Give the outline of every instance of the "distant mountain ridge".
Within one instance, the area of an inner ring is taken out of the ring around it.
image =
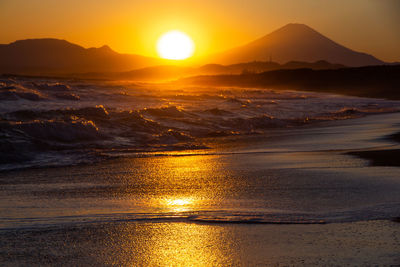
[[[45,38],[47,39],[31,39],[21,40],[8,44],[4,44],[0,45],[0,72],[7,73],[29,74],[56,73],[66,73],[96,71],[125,71],[164,63],[161,59],[146,57],[138,55],[122,54],[117,53],[107,46],[103,46],[99,48],[84,48],[80,46],[64,40]]]
[[[297,64],[292,62],[300,62],[299,67],[302,68],[306,62],[327,62],[340,65],[351,66],[381,65],[386,63],[368,54],[353,51],[332,41],[306,25],[300,24],[289,24],[267,35],[244,46],[235,48],[223,53],[207,57],[204,63],[214,63],[202,67],[204,72],[208,71],[212,74],[225,73],[230,71],[234,73],[240,72],[249,67],[254,68],[256,72],[269,70],[273,69],[273,64],[277,66],[290,62],[295,65]],[[0,44],[0,73],[24,74],[33,75],[47,75],[96,72],[126,72],[143,68],[158,66],[158,72],[165,77],[186,67],[176,66],[175,70],[164,68],[167,73],[163,74],[160,65],[171,65],[171,61],[138,55],[124,54],[117,53],[107,46],[103,46],[99,48],[86,48],[63,40],[47,38],[48,39],[31,39],[21,40],[8,44]],[[253,63],[243,67],[241,62]],[[267,66],[266,62],[270,62],[272,66]],[[197,70],[196,75],[201,73]],[[265,62],[260,64],[255,62]],[[220,66],[221,64],[230,66]]]
[[[261,61],[265,61],[272,60],[281,64],[290,61],[296,61],[313,62],[323,60],[337,64],[342,64],[348,66],[382,65],[386,63],[368,54],[354,51],[334,42],[308,26],[303,24],[291,23],[261,38],[247,44],[243,46],[234,48],[225,52],[218,54],[212,57],[214,63],[225,64],[233,64],[239,62],[247,62],[256,60]]]
[[[334,64],[324,61],[319,61],[311,63],[305,62],[298,62],[292,61],[282,65],[275,62],[267,62],[255,61],[253,62],[241,63],[229,65],[212,64],[208,64],[198,67],[166,66],[157,66],[138,69],[126,72],[93,72],[89,73],[73,74],[72,77],[83,78],[89,78],[94,79],[98,78],[115,79],[122,79],[142,81],[171,80],[190,76],[201,75],[237,74],[248,73],[257,73],[274,70],[283,69],[293,69],[306,68],[315,70],[326,69],[334,69],[345,68],[346,66],[338,64]]]

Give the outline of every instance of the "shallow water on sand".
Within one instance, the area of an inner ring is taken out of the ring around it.
[[[90,153],[78,153],[86,164],[46,168],[46,161],[38,161],[41,167],[0,172],[0,262],[9,265],[61,264],[66,265],[196,265],[200,266],[231,265],[290,265],[397,264],[400,245],[398,224],[389,220],[400,216],[400,167],[373,167],[366,161],[344,153],[356,150],[396,148],[400,146],[386,137],[400,131],[400,113],[391,113],[346,120],[332,120],[322,119],[315,123],[280,127],[263,127],[263,131],[200,137],[203,146],[208,148],[184,146],[184,150],[158,149],[131,150],[132,146],[113,147],[119,140],[101,139],[102,146],[89,146]],[[62,140],[49,140],[56,143],[57,149],[44,145],[50,159],[55,160],[51,155],[67,149],[59,147]],[[7,124],[14,124],[7,119],[4,134],[27,132],[31,127],[14,129]],[[78,119],[70,123],[85,132],[95,127]],[[180,126],[173,131],[184,129],[185,135],[171,135],[188,143],[199,138],[187,139],[187,129]],[[94,109],[73,111],[100,117],[106,113]],[[91,152],[109,155],[101,161],[93,160]],[[76,156],[63,153],[62,160],[76,161]],[[22,142],[30,142],[31,137],[21,134]],[[55,127],[64,127],[66,122],[56,121]],[[159,144],[171,142],[158,136]],[[163,117],[164,124],[175,119]],[[151,136],[159,134],[157,126]],[[390,106],[396,103],[380,102]],[[81,140],[73,145],[82,146]],[[320,107],[325,103],[321,96]],[[92,132],[97,136],[99,128]],[[106,118],[107,124],[114,119]]]
[[[136,221],[143,220],[198,222],[277,223],[311,224],[318,223],[343,222],[394,218],[400,214],[400,191],[399,167],[369,167],[368,161],[342,154],[349,150],[397,147],[395,143],[382,137],[400,130],[398,122],[400,114],[388,114],[367,117],[350,121],[325,123],[316,127],[303,128],[285,132],[278,130],[267,135],[221,139],[210,139],[208,144],[216,148],[212,150],[140,154],[127,158],[114,159],[93,164],[65,167],[32,169],[0,173],[1,189],[0,227],[4,229],[55,225],[86,222]]]

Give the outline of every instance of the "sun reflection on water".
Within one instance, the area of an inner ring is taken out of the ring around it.
[[[166,198],[161,200],[161,204],[163,207],[164,205],[166,209],[175,212],[181,212],[188,211],[192,209],[196,206],[196,202],[194,198]]]
[[[192,223],[176,222],[178,223],[158,223],[127,225],[128,230],[134,229],[131,235],[126,236],[126,229],[122,232],[121,239],[122,245],[128,251],[132,251],[132,257],[125,258],[126,263],[138,266],[217,266],[232,265],[232,253],[226,229],[212,226]],[[227,192],[231,185],[228,181],[229,173],[225,170],[223,161],[217,161],[215,156],[194,155],[190,156],[172,156],[155,157],[146,168],[149,174],[146,178],[137,176],[131,182],[145,184],[146,198],[151,192],[152,198],[147,199],[148,204],[158,212],[173,213],[178,213],[194,212],[210,208],[208,204],[218,199]],[[142,246],[135,245],[142,244]]]
[[[215,160],[215,156],[194,155],[192,156],[169,156],[156,158],[152,159],[152,163],[147,170],[149,174],[146,180],[138,180],[142,177],[135,177],[131,182],[137,184],[145,184],[146,198],[151,194],[151,198],[147,200],[148,206],[157,210],[157,212],[188,212],[209,209],[209,204],[217,199],[221,200],[223,195],[228,191],[223,189],[231,187],[232,183],[227,183],[229,177],[223,167],[224,162],[219,162]]]
[[[219,227],[211,225],[177,222],[171,223],[125,223],[117,226],[108,232],[110,242],[104,247],[105,251],[99,257],[105,257],[105,262],[110,265],[127,266],[230,266],[237,265],[237,259],[232,242],[234,235],[229,228]]]

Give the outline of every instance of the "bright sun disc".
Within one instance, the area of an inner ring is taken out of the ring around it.
[[[157,44],[157,50],[160,56],[165,59],[178,60],[182,60],[188,58],[193,55],[194,49],[194,43],[192,39],[186,34],[177,30],[173,30],[168,32],[164,34],[158,39]]]

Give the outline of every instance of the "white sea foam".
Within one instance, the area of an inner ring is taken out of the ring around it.
[[[116,155],[118,151],[151,151],[205,148],[202,138],[236,135],[258,134],[267,132],[272,128],[288,128],[297,127],[319,121],[356,118],[371,114],[399,111],[399,101],[331,95],[307,92],[279,91],[264,89],[232,88],[174,88],[158,85],[142,85],[119,82],[95,82],[18,78],[5,78],[0,81],[0,149],[0,163],[5,164],[35,162],[48,153],[59,155],[58,163],[66,151],[75,153],[80,155],[89,151],[113,150]]]

